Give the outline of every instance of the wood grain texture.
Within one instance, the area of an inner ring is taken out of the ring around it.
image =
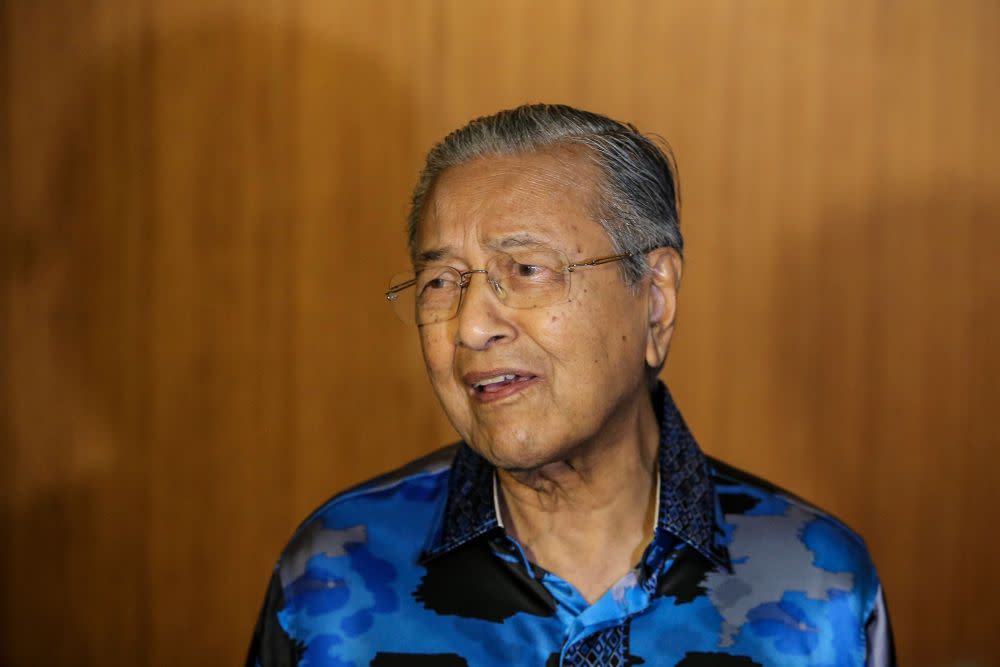
[[[405,265],[403,229],[407,198],[424,153],[436,139],[475,116],[528,101],[561,101],[606,113],[668,138],[681,165],[687,257],[680,322],[666,376],[704,449],[790,488],[836,513],[864,535],[880,567],[905,665],[1000,665],[994,633],[1000,589],[997,513],[1000,302],[1000,149],[993,126],[1000,111],[1000,5],[990,0],[621,2],[313,1],[8,0],[0,6],[2,289],[0,591],[0,665],[207,665],[240,663],[273,559],[296,523],[332,493],[454,438],[429,392],[415,336],[394,321],[379,296],[387,276]]]

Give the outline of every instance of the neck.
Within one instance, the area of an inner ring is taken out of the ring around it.
[[[532,561],[574,585],[588,603],[592,603],[635,566],[653,535],[656,510],[659,430],[650,400],[638,400],[635,411],[614,429],[604,429],[605,437],[577,448],[571,457],[528,471],[498,470],[501,516],[506,530],[519,541]]]

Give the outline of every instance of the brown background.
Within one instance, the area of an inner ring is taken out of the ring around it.
[[[405,265],[403,219],[409,189],[430,143],[471,117],[527,101],[563,101],[628,120],[670,139],[681,165],[688,255],[679,334],[665,375],[706,450],[772,479],[838,514],[866,537],[887,587],[902,660],[909,665],[1000,665],[997,484],[998,333],[1000,3],[993,1],[562,1],[204,2],[200,0],[8,0],[0,5],[2,284],[0,665],[214,665],[240,662],[274,557],[297,522],[329,494],[453,438],[428,390],[414,334],[396,323],[380,299],[386,277]]]

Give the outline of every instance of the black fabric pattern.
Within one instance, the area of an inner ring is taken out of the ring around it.
[[[657,579],[655,592],[656,596],[669,596],[674,598],[674,605],[680,605],[693,602],[706,593],[704,584],[708,574],[719,567],[702,556],[697,552],[688,548],[680,548],[673,555],[673,562],[669,569]]]
[[[284,595],[277,569],[270,578],[264,602],[258,617],[245,663],[247,667],[255,667],[258,663],[272,667],[293,667],[298,665],[305,652],[305,644],[289,637],[278,621],[276,613],[285,606]]]
[[[727,493],[723,490],[718,493],[720,505],[724,515],[744,515],[755,507],[760,503],[760,499],[745,493]]]
[[[530,577],[526,570],[494,555],[489,540],[477,540],[460,549],[456,549],[426,562],[426,574],[413,594],[414,599],[437,614],[479,619],[499,623],[519,612],[538,616],[553,616],[556,610],[556,603],[549,591],[538,581]]]

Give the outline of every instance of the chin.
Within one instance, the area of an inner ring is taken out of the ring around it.
[[[498,468],[510,471],[532,471],[568,458],[571,448],[563,448],[548,446],[542,443],[550,443],[558,440],[549,436],[538,437],[538,434],[518,434],[500,438],[485,437],[475,439],[484,446],[469,441],[470,446]]]

